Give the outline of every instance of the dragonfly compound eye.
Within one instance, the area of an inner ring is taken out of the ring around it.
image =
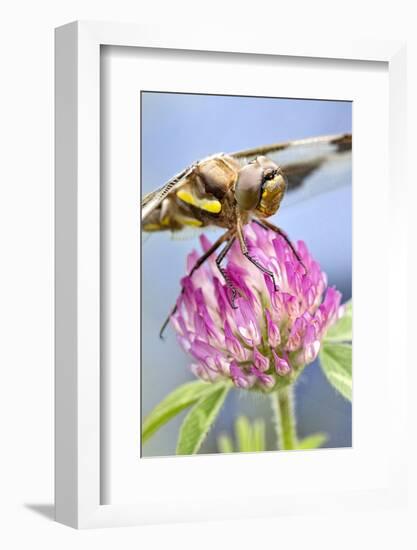
[[[259,203],[256,208],[257,214],[263,217],[268,217],[274,214],[278,210],[286,189],[286,182],[284,177],[278,169],[267,169],[264,173],[261,196]]]
[[[235,196],[238,206],[243,210],[249,211],[256,208],[260,200],[262,188],[264,169],[257,161],[246,165],[239,172],[239,174],[235,189]]]

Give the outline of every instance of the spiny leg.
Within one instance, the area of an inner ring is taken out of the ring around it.
[[[237,218],[237,234],[239,241],[241,250],[243,255],[254,265],[264,273],[268,275],[272,280],[274,287],[274,291],[280,290],[276,283],[274,273],[270,270],[264,267],[257,259],[250,255],[244,237],[242,223],[239,216]]]
[[[215,252],[220,245],[231,238],[233,231],[229,230],[221,236],[213,244],[196,262],[188,275],[190,278],[196,270]],[[160,338],[163,339],[163,334],[169,322],[170,318],[174,315],[177,310],[177,304],[175,304],[162,326],[159,333]],[[185,291],[182,287],[181,294]]]
[[[237,291],[226,270],[226,269],[221,266],[221,263],[229,251],[235,241],[236,237],[234,235],[222,250],[219,255],[216,259],[216,264],[225,281],[227,286],[231,291],[231,297],[230,304],[233,309],[236,309],[235,302]]]
[[[256,223],[265,229],[270,229],[280,235],[286,242],[292,251],[294,255],[298,261],[304,269],[306,275],[308,271],[301,258],[290,239],[288,235],[280,228],[276,226],[269,221],[265,220],[254,219],[255,224]]]

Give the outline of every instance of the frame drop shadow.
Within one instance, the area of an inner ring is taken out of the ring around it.
[[[28,509],[52,521],[55,521],[55,508],[53,504],[33,504],[25,503],[24,506]]]

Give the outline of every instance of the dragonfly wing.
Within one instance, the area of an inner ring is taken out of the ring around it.
[[[319,166],[301,179],[301,182],[288,176],[289,188],[283,200],[283,206],[287,207],[309,199],[313,197],[342,187],[351,185],[352,179],[352,168],[351,155],[345,152],[343,155],[332,158],[327,157]]]
[[[158,207],[165,198],[184,184],[188,176],[192,172],[192,167],[188,167],[169,180],[168,182],[158,189],[147,194],[143,198],[141,204],[141,214],[142,222]]]

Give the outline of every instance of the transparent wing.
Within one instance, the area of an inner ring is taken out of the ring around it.
[[[201,228],[191,227],[185,227],[178,231],[171,232],[170,236],[173,241],[186,241],[198,238],[203,232],[206,234],[215,232],[219,230],[216,226],[206,226]]]
[[[192,167],[187,167],[168,181],[168,182],[158,189],[147,194],[143,198],[141,204],[141,217],[143,222],[149,214],[156,208],[157,208],[164,198],[168,196],[173,191],[179,188],[183,184],[187,177],[192,172]]]
[[[288,206],[322,193],[327,192],[342,186],[351,184],[352,164],[352,137],[350,134],[323,136],[269,145],[232,153],[231,156],[238,158],[243,165],[261,155],[265,155],[280,166],[288,182],[288,187],[284,204]]]

